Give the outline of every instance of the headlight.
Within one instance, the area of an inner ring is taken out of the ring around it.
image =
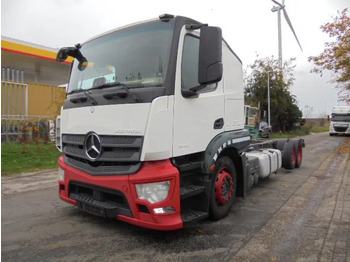
[[[163,181],[165,182],[161,182],[142,184],[136,184],[136,187],[138,198],[141,199],[145,200],[151,203],[151,204],[160,202],[166,199],[168,195],[170,187],[170,181]]]
[[[58,172],[59,170],[59,179],[60,181],[64,181],[65,177],[65,173],[63,169],[59,168]]]

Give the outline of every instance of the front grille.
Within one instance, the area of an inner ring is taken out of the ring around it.
[[[345,131],[349,128],[347,126],[343,126],[339,127],[340,126],[334,126],[334,130],[337,132],[347,132]]]
[[[96,161],[91,161],[86,154],[85,149],[85,143],[86,135],[66,134],[62,134],[62,152],[66,155],[65,159],[65,163],[92,175],[106,175],[127,174],[131,174],[137,172],[141,166],[140,158],[141,156],[141,151],[143,140],[143,136],[109,136],[103,135],[99,136],[101,145],[101,153],[99,157]]]
[[[105,210],[106,214],[110,213],[111,217],[115,217],[119,214],[124,215],[129,217],[133,217],[132,213],[127,200],[124,194],[120,191],[113,189],[102,187],[80,182],[76,181],[71,181],[69,185],[69,198],[77,201],[79,206],[83,206],[82,203],[91,205],[96,208]]]

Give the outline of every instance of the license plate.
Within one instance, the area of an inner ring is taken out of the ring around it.
[[[105,217],[106,216],[104,208],[97,207],[86,203],[81,203],[81,206],[82,210],[83,210],[94,215]]]

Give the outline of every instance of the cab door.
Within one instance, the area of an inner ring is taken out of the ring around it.
[[[199,52],[199,47],[200,43],[199,32],[191,30],[186,30],[184,26],[181,32],[177,61],[177,65],[175,85],[174,110],[174,125],[173,148],[173,157],[204,151],[210,142],[215,136],[224,131],[225,119],[224,104],[223,81],[205,86],[204,88],[197,92],[197,96],[186,97],[183,94],[191,88],[199,85],[198,80]]]

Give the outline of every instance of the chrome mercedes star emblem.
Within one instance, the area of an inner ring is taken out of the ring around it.
[[[85,141],[85,153],[88,158],[92,161],[94,161],[98,159],[100,157],[101,153],[101,142],[99,136],[95,133],[89,133],[86,138]]]

